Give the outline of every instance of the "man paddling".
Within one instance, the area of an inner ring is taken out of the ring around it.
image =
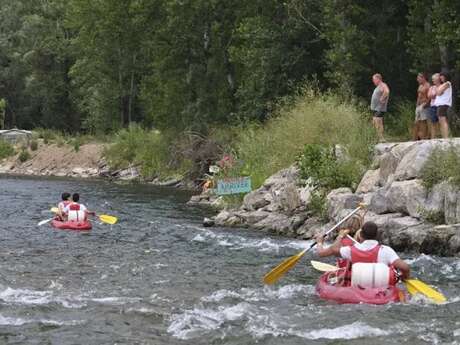
[[[94,214],[93,212],[89,212],[86,206],[80,203],[79,202],[80,197],[78,193],[74,193],[72,196],[72,202],[67,205],[64,210],[67,215],[68,220],[71,221],[84,221],[87,219],[87,215],[90,214]]]
[[[335,256],[348,260],[353,264],[358,263],[382,263],[386,265],[391,266],[398,270],[399,270],[402,280],[408,279],[410,275],[410,268],[408,264],[400,258],[393,249],[387,246],[378,244],[378,228],[376,224],[372,222],[366,222],[363,226],[359,234],[358,243],[351,246],[342,246],[339,238],[334,244],[327,248],[323,248],[324,238],[322,234],[318,235],[316,239],[317,243],[317,252],[320,257]]]
[[[65,211],[65,207],[71,203],[70,197],[71,197],[70,193],[66,192],[63,192],[61,196],[62,201],[58,203],[58,212],[57,214],[60,219],[60,220],[65,221],[67,217],[67,215]]]

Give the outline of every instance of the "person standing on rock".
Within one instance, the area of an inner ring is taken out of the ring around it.
[[[417,81],[419,85],[417,92],[417,99],[415,113],[415,122],[413,130],[413,140],[423,140],[428,138],[428,132],[427,121],[430,117],[430,100],[428,96],[430,85],[426,77],[422,72],[417,75]]]
[[[448,78],[447,74],[441,73],[438,75],[440,76],[441,84],[436,90],[436,96],[434,104],[437,108],[437,117],[439,118],[440,128],[441,134],[443,138],[448,138],[449,134],[449,130],[448,119],[447,117],[449,108],[452,106],[452,86]]]
[[[322,234],[318,234],[316,238],[317,246],[317,252],[320,257],[335,256],[349,261],[353,265],[357,263],[382,263],[390,267],[399,270],[401,278],[404,280],[409,278],[410,274],[410,268],[408,264],[400,258],[391,247],[379,244],[378,240],[379,234],[377,225],[373,222],[367,222],[363,225],[359,235],[358,243],[350,246],[342,246],[339,238],[331,247],[323,248],[324,237]]]
[[[387,84],[383,80],[382,75],[377,73],[372,76],[372,80],[375,86],[371,99],[371,103],[370,107],[373,115],[373,125],[377,132],[380,141],[384,141],[384,124],[383,120],[384,116],[387,111],[387,107],[389,98],[390,90]]]
[[[439,130],[439,119],[437,115],[437,106],[435,105],[436,93],[437,88],[440,86],[441,82],[439,73],[435,73],[432,77],[432,84],[433,84],[430,88],[428,92],[428,96],[430,99],[430,137],[431,139],[435,139]]]

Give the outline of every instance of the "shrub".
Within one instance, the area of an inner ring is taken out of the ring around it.
[[[81,137],[78,136],[72,140],[72,145],[75,151],[75,152],[79,152],[79,151],[81,144]]]
[[[421,171],[421,177],[425,188],[430,189],[435,185],[443,181],[448,181],[455,185],[460,186],[460,149],[451,146],[450,148],[444,149],[436,148],[430,155]]]
[[[36,151],[38,148],[38,141],[34,139],[34,141],[33,139],[30,143],[30,148],[32,151]]]
[[[10,156],[14,155],[15,151],[12,145],[5,141],[1,139],[0,140],[0,160]]]
[[[320,190],[318,190],[312,193],[310,202],[307,209],[311,211],[313,215],[317,216],[321,221],[327,221],[328,219],[326,196],[325,192]]]
[[[31,158],[29,151],[25,148],[22,148],[20,153],[18,157],[18,158],[20,162],[24,162]]]
[[[396,103],[395,110],[386,114],[384,120],[385,126],[385,130],[387,138],[391,138],[399,140],[405,140],[412,137],[412,129],[414,124],[415,114],[415,106],[414,102],[410,101],[401,101],[401,102]]]
[[[300,169],[301,178],[308,180],[311,185],[326,192],[339,187],[346,187],[355,188],[358,181],[364,169],[346,157],[338,159],[335,146],[314,144],[307,144],[304,149],[297,162]]]

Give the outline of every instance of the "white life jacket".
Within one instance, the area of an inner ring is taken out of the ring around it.
[[[74,203],[69,206],[68,219],[68,221],[79,222],[85,221],[86,219],[86,212],[80,209],[80,205],[78,203]]]
[[[390,271],[390,267],[385,264],[381,263],[365,263],[360,262],[352,264],[351,286],[365,288],[377,288],[388,287],[392,279],[392,276]]]

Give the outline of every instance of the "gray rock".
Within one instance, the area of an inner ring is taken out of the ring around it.
[[[215,225],[215,221],[211,218],[208,218],[206,216],[203,220],[203,226],[206,227],[211,227]]]
[[[361,201],[362,203],[362,197],[358,195],[352,193],[351,189],[347,188],[340,188],[331,191],[327,196],[328,213],[329,219],[336,219],[341,216],[343,210],[348,210],[356,208]]]
[[[421,207],[424,203],[427,195],[427,193],[420,180],[411,180],[409,181],[396,181],[392,183],[389,189],[385,192],[385,197],[388,201],[388,208],[390,212],[400,212],[419,219],[421,212]]]
[[[252,210],[257,210],[269,204],[269,198],[271,198],[267,192],[264,188],[259,188],[259,189],[249,193],[245,195],[244,199],[243,200],[243,209],[251,211]]]
[[[360,194],[372,192],[373,192],[378,188],[378,184],[380,179],[380,169],[375,169],[377,170],[369,170],[365,173],[358,186],[355,193]]]
[[[460,222],[460,189],[453,187],[447,189],[445,194],[444,205],[445,210],[444,211],[445,220],[447,224],[454,224]]]

